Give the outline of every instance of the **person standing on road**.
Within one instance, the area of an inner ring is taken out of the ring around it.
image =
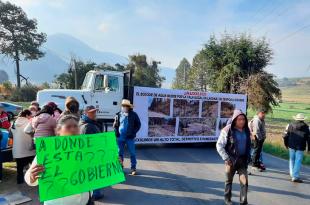
[[[80,121],[79,125],[81,134],[92,134],[101,133],[102,131],[102,129],[99,123],[97,123],[96,119],[96,115],[97,109],[93,106],[91,105],[86,107]],[[93,191],[92,199],[94,200],[98,200],[104,197],[103,193],[103,189],[98,189]]]
[[[2,103],[0,103],[0,128],[8,130],[10,129],[11,125],[8,113],[6,111],[5,113],[4,107]]]
[[[54,111],[53,111],[52,107],[45,105],[36,115],[33,119],[32,118],[31,124],[34,130],[34,137],[41,137],[54,136],[55,134],[56,121],[53,117],[53,115]]]
[[[308,153],[310,149],[310,135],[309,126],[305,123],[306,117],[301,113],[300,113],[293,117],[295,121],[289,124],[286,128],[284,138],[284,142],[285,146],[289,149],[289,165],[291,180],[293,182],[301,183],[303,182],[300,178],[300,171],[302,163],[304,151],[305,151],[307,146]]]
[[[24,132],[25,127],[27,126],[31,118],[32,114],[30,110],[23,110],[18,116],[16,120],[13,124],[11,129],[13,136],[14,140],[13,145],[13,158],[15,158],[17,166],[17,184],[21,184],[24,183],[24,173],[23,171],[25,166],[29,164],[33,161],[35,154],[35,150],[33,146],[33,144],[32,137]]]
[[[79,119],[75,117],[77,116],[71,115],[65,115],[58,120],[56,130],[56,134],[61,137],[63,137],[73,135],[77,135],[80,133],[78,125]],[[44,202],[44,205],[85,205],[90,203],[90,199],[91,193],[89,192],[86,192],[82,193],[69,196],[51,200],[47,201]],[[25,178],[25,182],[30,186],[38,186],[38,179],[40,176],[44,171],[44,166],[42,165],[37,164],[37,161],[36,156],[30,167],[27,171],[24,178]]]
[[[60,116],[61,117],[65,115],[70,115],[68,114],[74,115],[78,118],[80,118],[79,107],[79,102],[73,97],[67,97],[65,101],[65,109]]]
[[[247,168],[250,160],[251,141],[250,136],[251,134],[248,125],[248,121],[246,115],[239,110],[235,110],[230,124],[223,128],[219,137],[216,145],[218,153],[225,162],[225,172],[226,176],[224,197],[226,205],[231,205],[233,204],[231,200],[232,194],[232,184],[235,173],[237,172],[239,173],[240,187],[241,185],[240,194],[240,204],[244,205],[247,204],[248,180]]]
[[[53,117],[57,122],[60,117],[62,112],[63,111],[59,108],[58,108],[57,104],[53,102],[48,102],[47,105],[53,108],[54,112],[53,115]]]
[[[35,106],[37,110],[37,112],[41,110],[39,103],[36,101],[32,101],[30,105],[31,106]]]
[[[135,146],[135,140],[136,134],[139,130],[141,126],[141,123],[139,118],[137,114],[133,111],[133,107],[129,100],[125,99],[122,100],[122,105],[121,112],[117,113],[113,125],[114,128],[116,133],[119,149],[119,156],[123,167],[124,155],[124,149],[126,144],[129,151],[131,160],[131,173],[132,175],[136,175],[136,166],[137,164]]]
[[[250,128],[252,132],[252,149],[253,147],[252,156],[252,167],[262,171],[266,169],[262,161],[262,151],[264,142],[266,138],[265,119],[266,111],[263,109],[261,109],[257,111],[257,115],[250,121]]]
[[[4,107],[0,102],[0,128],[3,129],[9,130],[11,126],[11,124],[9,120],[9,115],[4,111]],[[2,139],[2,133],[0,130],[0,183],[2,180],[2,171],[3,167],[2,162],[1,143]]]

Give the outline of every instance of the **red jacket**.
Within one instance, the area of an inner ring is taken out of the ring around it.
[[[7,129],[9,129],[11,126],[11,124],[9,120],[8,114],[6,112],[2,112],[1,114],[0,112],[0,128]]]

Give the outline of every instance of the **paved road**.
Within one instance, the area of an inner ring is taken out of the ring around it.
[[[150,146],[139,146],[137,151],[139,159],[139,175],[135,176],[131,176],[127,175],[127,181],[123,184],[117,185],[112,188],[105,189],[105,198],[100,202],[95,203],[99,205],[167,205],[189,205],[212,204],[223,204],[223,186],[224,174],[223,170],[224,166],[214,148],[203,145],[173,145],[159,146],[152,145]],[[305,184],[295,184],[290,182],[287,174],[288,170],[288,165],[287,161],[276,158],[266,154],[264,156],[265,162],[268,168],[267,172],[261,173],[257,172],[249,177],[249,203],[257,205],[290,205],[294,204],[303,205],[310,205],[310,167],[303,168],[302,172],[302,176],[305,180]],[[35,198],[36,191],[26,186],[15,187],[14,185],[13,190],[20,189]],[[238,202],[239,191],[238,178],[235,178],[233,197],[233,201]],[[39,204],[35,201],[29,204]],[[128,158],[126,165],[129,165]],[[0,185],[2,191],[3,185]],[[127,173],[130,170],[126,169]]]

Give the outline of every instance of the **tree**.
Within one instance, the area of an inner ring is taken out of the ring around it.
[[[249,105],[252,109],[263,108],[268,110],[272,109],[271,105],[277,105],[279,100],[281,97],[281,92],[276,81],[274,80],[274,76],[268,73],[264,70],[266,66],[270,64],[273,56],[273,53],[269,45],[264,38],[260,39],[253,39],[250,35],[244,34],[233,36],[226,34],[224,34],[220,40],[217,39],[212,35],[204,47],[194,58],[192,67],[190,71],[190,76],[189,87],[195,90],[202,90],[207,89],[215,92],[238,93],[243,93],[248,95]]]
[[[37,21],[34,19],[28,19],[27,15],[22,9],[22,8],[8,2],[4,3],[5,2],[0,1],[0,52],[8,57],[12,58],[15,62],[16,66],[17,86],[19,89],[21,84],[20,79],[21,76],[20,71],[20,66],[19,62],[22,60],[34,60],[44,56],[44,54],[39,48],[46,40],[46,34],[37,32]]]
[[[9,77],[6,71],[2,70],[0,70],[0,83],[2,83],[9,80]]]
[[[134,85],[140,86],[153,87],[161,87],[162,82],[166,79],[164,77],[160,76],[159,71],[158,64],[160,64],[160,62],[156,61],[151,61],[151,64],[148,64],[146,55],[136,54],[138,55],[135,55],[129,56],[131,62],[127,65],[126,69],[128,70],[132,70],[134,74],[133,75],[133,79]]]
[[[68,69],[68,71],[59,75],[56,75],[55,78],[54,82],[59,85],[60,88],[74,89],[75,87],[75,77],[74,72],[70,66]],[[96,63],[91,62],[87,62],[85,63],[82,61],[78,61],[75,61],[75,67],[77,74],[77,84],[79,89],[81,87],[85,77],[86,73],[97,68],[97,67]],[[103,68],[103,66],[100,67]]]
[[[191,66],[187,59],[185,58],[183,58],[178,66],[176,70],[176,75],[174,79],[172,87],[175,89],[186,89],[187,87],[188,80],[188,76],[190,71]]]

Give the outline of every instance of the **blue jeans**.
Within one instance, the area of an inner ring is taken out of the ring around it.
[[[298,179],[300,176],[300,171],[302,163],[303,157],[304,152],[299,150],[296,150],[289,148],[289,155],[290,159],[289,160],[290,176],[294,179]]]
[[[136,169],[137,160],[136,159],[135,143],[134,139],[125,139],[119,138],[118,140],[119,152],[119,156],[123,162],[124,158],[124,153],[125,145],[127,145],[128,150],[129,150],[131,162],[131,169]]]

